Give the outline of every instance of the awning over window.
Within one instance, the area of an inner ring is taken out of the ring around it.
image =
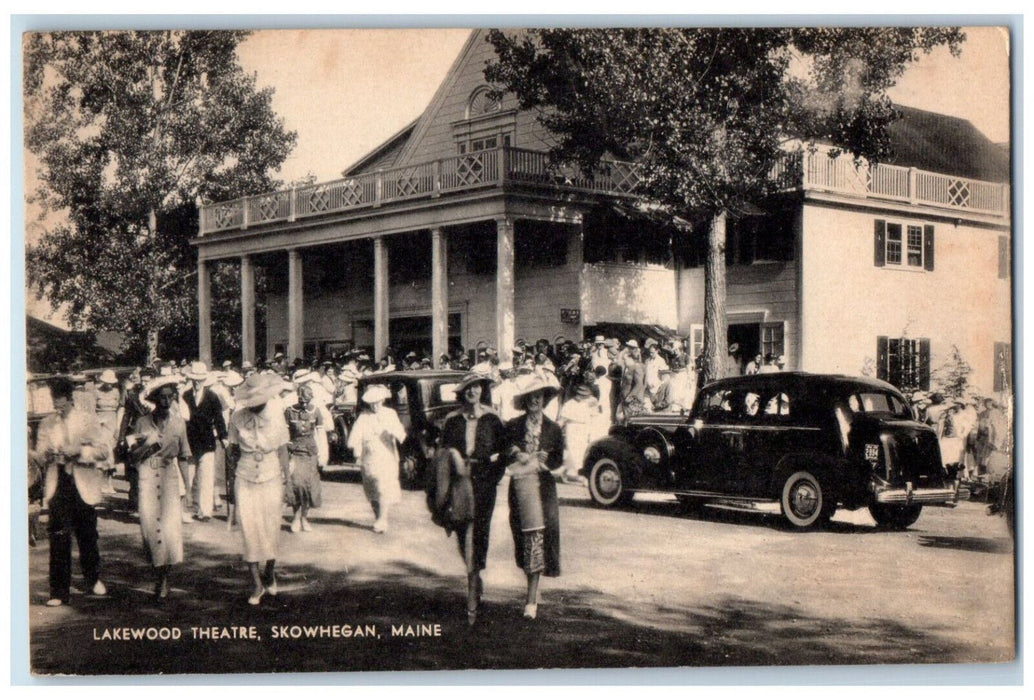
[[[616,338],[623,343],[634,338],[641,346],[648,338],[662,343],[668,339],[676,339],[680,337],[676,331],[665,326],[648,324],[612,323],[605,322],[584,326],[584,337],[590,341],[597,335],[601,335],[605,338]]]

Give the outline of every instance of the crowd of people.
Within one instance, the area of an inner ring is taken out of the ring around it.
[[[951,398],[936,392],[916,392],[911,398],[921,420],[931,426],[937,433],[942,459],[946,467],[955,470],[958,478],[970,482],[985,482],[1002,476],[1011,464],[1011,447],[1010,424],[1006,409],[995,397],[983,397],[972,394]]]
[[[278,352],[270,361],[210,369],[203,361],[163,362],[133,370],[121,380],[111,369],[90,380],[81,374],[51,381],[54,412],[41,422],[30,457],[30,483],[37,483],[37,499],[49,509],[49,606],[70,603],[72,538],[76,539],[87,592],[102,597],[108,589],[101,579],[96,506],[113,490],[111,476],[121,469],[129,486],[128,503],[138,514],[144,551],[153,568],[155,599],[167,598],[172,568],[184,561],[183,527],[208,521],[225,506],[227,528],[240,531],[241,552],[250,576],[249,604],[258,605],[265,595],[278,595],[276,568],[284,506],[291,508],[290,533],[311,532],[310,512],[322,506],[321,470],[330,459],[329,442],[335,431],[331,408],[359,409],[346,440],[362,472],[364,493],[373,511],[372,532],[387,533],[391,508],[400,500],[399,449],[407,431],[389,404],[391,392],[384,384],[370,383],[359,397],[359,381],[363,376],[396,370],[430,369],[430,358],[411,352],[397,362],[390,352],[374,363],[368,352],[356,350],[315,362],[291,361]],[[645,412],[677,412],[689,410],[703,375],[681,339],[618,339],[596,336],[581,342],[518,342],[507,362],[490,346],[439,358],[439,368],[466,371],[454,389],[459,407],[445,419],[438,438],[427,494],[432,521],[456,537],[467,576],[467,620],[475,624],[483,595],[482,573],[488,561],[489,532],[499,483],[509,475],[508,502],[516,563],[527,575],[524,617],[537,617],[539,577],[560,574],[560,542],[556,482],[585,483],[580,473],[587,448],[615,423]],[[912,397],[924,420],[937,430],[945,465],[958,465],[962,478],[979,479],[1000,467],[995,462],[1008,442],[1008,420],[993,398],[949,400],[935,392]],[[729,375],[781,371],[782,357],[740,357],[738,345],[729,346]],[[217,472],[223,474],[224,492],[217,493]]]
[[[184,528],[207,522],[225,507],[227,529],[237,529],[250,578],[249,604],[278,593],[276,568],[284,506],[291,508],[291,533],[311,531],[310,511],[322,506],[321,469],[329,462],[329,438],[334,434],[332,407],[359,409],[346,441],[362,471],[364,492],[373,512],[373,533],[388,532],[391,507],[400,500],[399,448],[407,436],[389,401],[392,392],[382,384],[372,383],[358,396],[361,376],[401,369],[428,369],[430,361],[411,352],[397,362],[390,353],[375,363],[367,352],[355,351],[316,362],[289,361],[279,352],[270,361],[209,368],[203,361],[157,362],[119,377],[110,369],[89,380],[85,375],[60,376],[50,382],[54,412],[41,421],[29,460],[42,490],[38,498],[49,510],[49,607],[70,603],[73,537],[76,541],[88,593],[103,597],[96,506],[113,492],[112,476],[120,471],[129,485],[128,504],[138,515],[144,552],[153,569],[155,599],[166,599],[175,567],[184,561]],[[540,576],[559,576],[561,563],[556,481],[585,482],[578,474],[587,445],[607,432],[612,422],[647,410],[674,411],[690,408],[697,380],[679,343],[596,338],[588,342],[519,344],[505,363],[491,347],[439,359],[439,367],[467,371],[455,389],[459,408],[445,420],[437,447],[428,499],[433,521],[455,534],[468,576],[467,615],[472,625],[477,618],[497,487],[505,475],[511,477],[508,500],[516,563],[527,575],[524,617],[536,618]],[[223,475],[224,491],[217,494],[218,474]]]

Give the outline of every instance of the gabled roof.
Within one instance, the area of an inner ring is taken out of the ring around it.
[[[376,169],[381,167],[388,168],[392,167],[396,164],[398,155],[410,138],[419,118],[412,121],[389,138],[343,171],[341,177],[350,177],[363,172]]]
[[[888,164],[915,168],[932,172],[1007,184],[1011,180],[1009,146],[993,143],[968,120],[906,106],[894,105],[901,117],[889,125],[892,154],[883,161]],[[343,176],[349,176],[376,168],[387,168],[405,165],[433,120],[437,117],[443,101],[450,92],[456,80],[458,71],[474,47],[483,42],[487,29],[474,29],[464,45],[422,115],[344,171]]]
[[[1000,183],[1010,182],[1010,150],[994,143],[967,120],[911,107],[895,105],[901,116],[889,126],[893,154],[884,161],[889,164],[916,168],[928,171]]]

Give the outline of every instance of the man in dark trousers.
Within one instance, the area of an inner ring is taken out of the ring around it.
[[[87,591],[100,597],[107,594],[106,586],[99,578],[100,558],[98,546],[97,515],[94,506],[101,501],[105,477],[101,470],[111,456],[113,435],[108,435],[92,413],[73,405],[74,386],[71,380],[59,377],[50,384],[55,412],[43,420],[39,426],[36,448],[28,457],[45,465],[44,502],[49,507],[49,539],[50,549],[49,576],[50,596],[46,604],[53,607],[69,604],[71,585],[71,538],[76,537],[80,562]]]
[[[222,410],[222,404],[216,394],[210,390],[209,374],[205,362],[193,362],[185,374],[193,386],[184,393],[184,402],[189,409],[190,415],[186,425],[187,438],[194,461],[195,471],[191,492],[196,510],[194,517],[203,522],[211,519],[215,504],[215,451],[217,438],[222,444],[228,436]],[[189,474],[183,474],[185,485],[190,486]],[[184,512],[184,522],[190,518]],[[185,466],[181,464],[181,473]]]

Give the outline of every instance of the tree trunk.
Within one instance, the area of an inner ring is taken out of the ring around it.
[[[158,352],[159,329],[156,324],[146,330],[147,352],[147,363],[152,366],[159,357]],[[148,212],[148,220],[147,224],[151,246],[155,245],[157,230],[157,217],[156,210],[152,207]],[[155,273],[149,276],[149,290],[150,298],[157,304],[158,298],[158,293]]]
[[[724,377],[727,354],[726,293],[726,259],[725,255],[727,214],[723,209],[712,218],[708,235],[708,249],[705,270],[705,291],[704,295],[705,315],[704,370],[707,382]]]
[[[152,328],[147,330],[147,364],[152,365],[158,357],[158,329]]]

